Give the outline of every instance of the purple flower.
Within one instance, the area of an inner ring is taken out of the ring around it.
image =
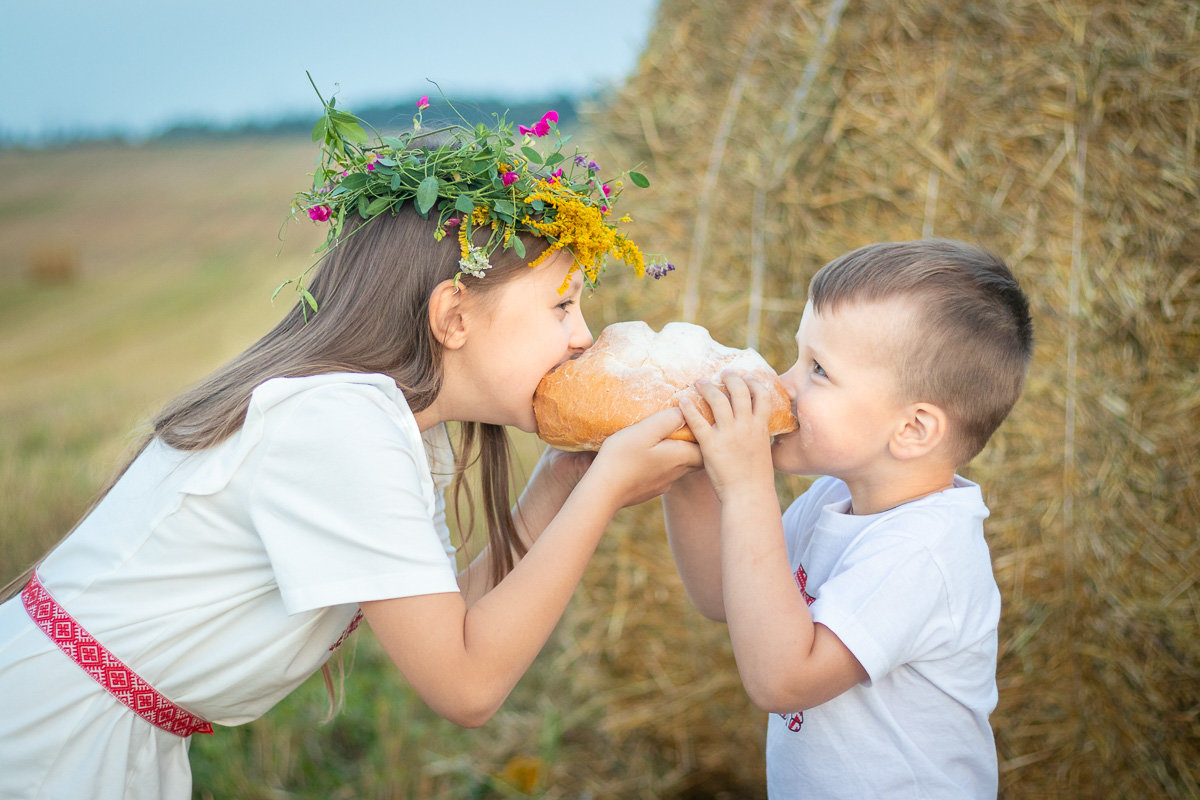
[[[331,217],[331,208],[327,205],[319,205],[308,208],[308,214],[313,221],[320,222],[325,222]]]
[[[584,166],[587,162],[588,159],[583,155],[575,155],[574,158],[574,163],[579,166]]]
[[[598,173],[601,169],[597,162],[593,160],[588,162],[587,167],[590,172],[594,173]]]
[[[676,268],[673,264],[664,261],[660,263],[653,263],[647,266],[646,270],[648,274],[657,280],[663,277],[669,272]]]

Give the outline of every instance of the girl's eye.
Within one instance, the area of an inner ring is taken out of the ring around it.
[[[811,370],[812,374],[822,377],[827,377],[825,371],[818,362],[814,361],[812,363]]]
[[[558,304],[557,308],[558,308],[564,311],[569,311],[570,307],[575,304],[575,300],[570,298]]]

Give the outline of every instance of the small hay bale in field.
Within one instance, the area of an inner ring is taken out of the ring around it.
[[[76,279],[80,269],[78,252],[73,248],[62,245],[41,245],[29,255],[29,276],[35,283],[50,284],[60,284],[69,283]]]

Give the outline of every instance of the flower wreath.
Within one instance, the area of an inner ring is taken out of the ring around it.
[[[321,143],[321,153],[311,189],[296,193],[291,216],[304,211],[312,221],[329,224],[328,236],[316,251],[317,255],[335,247],[349,218],[368,220],[412,201],[421,216],[436,214],[435,240],[455,229],[461,251],[456,283],[463,274],[483,278],[493,252],[501,246],[524,258],[525,248],[517,233],[528,233],[546,239],[551,245],[529,265],[535,267],[556,251],[567,250],[575,257],[561,290],[565,291],[575,270],[581,270],[588,285],[594,288],[609,254],[631,266],[639,277],[648,272],[657,279],[675,268],[663,258],[647,263],[641,249],[616,227],[631,220],[627,215],[613,220],[613,210],[627,180],[642,189],[650,184],[641,172],[627,171],[603,180],[599,164],[577,150],[569,158],[561,150],[571,137],[558,132],[558,112],[550,111],[532,126],[518,125],[519,144],[514,138],[513,126],[500,115],[493,127],[456,124],[430,131],[422,130],[422,112],[430,106],[428,96],[418,99],[412,129],[395,136],[382,136],[361,119],[335,107],[336,98],[326,101],[312,83],[325,110],[312,132],[313,141]],[[303,287],[303,274],[294,281],[306,305],[317,311],[316,299]],[[555,144],[547,155],[532,146],[553,134]],[[490,228],[487,242],[475,244],[475,232]],[[418,143],[426,138],[436,139],[437,145]]]

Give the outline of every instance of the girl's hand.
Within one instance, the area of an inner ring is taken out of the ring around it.
[[[753,377],[747,379],[741,372],[729,371],[722,375],[729,397],[710,381],[699,381],[696,386],[698,392],[711,405],[715,423],[709,424],[696,406],[686,398],[681,398],[680,408],[703,453],[704,465],[719,498],[724,500],[728,493],[746,487],[761,487],[764,483],[773,486],[773,469],[770,450],[769,422],[771,410],[768,389]]]
[[[699,448],[694,443],[667,439],[684,424],[680,409],[671,408],[656,413],[610,436],[603,444],[584,480],[589,484],[589,491],[603,491],[616,503],[614,509],[639,504],[662,494],[681,476],[700,467],[702,462]]]
[[[544,483],[564,490],[568,494],[585,474],[595,457],[596,453],[588,451],[575,452],[561,450],[548,446],[542,453],[529,480],[528,485]]]

